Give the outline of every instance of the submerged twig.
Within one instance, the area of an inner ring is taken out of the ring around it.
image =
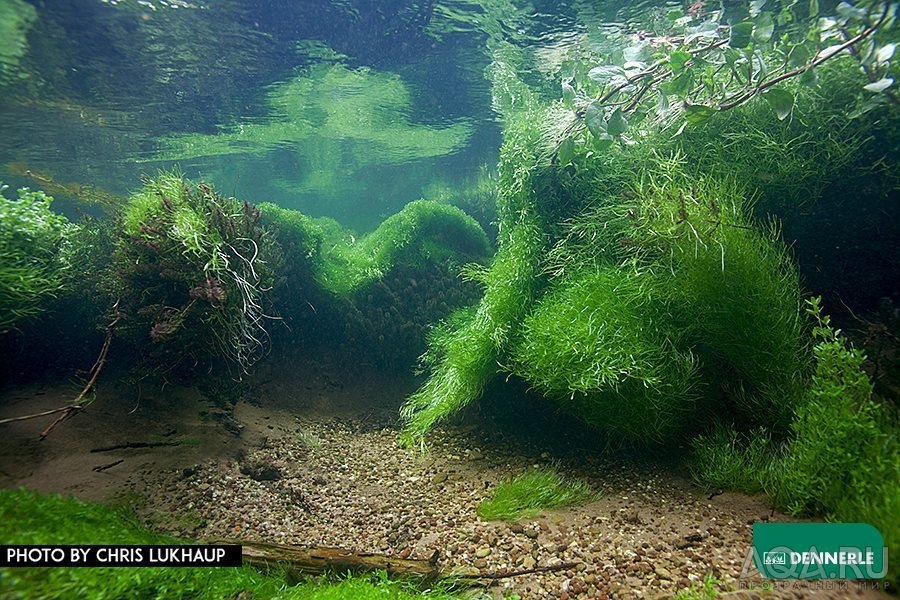
[[[74,401],[69,405],[37,413],[22,416],[0,419],[0,424],[4,424],[46,416],[63,412],[57,419],[41,432],[40,439],[45,439],[58,424],[74,415],[78,411],[90,404],[94,400],[87,398],[95,386],[97,379],[105,364],[115,327],[121,319],[123,315],[118,311],[119,301],[118,298],[112,307],[114,319],[106,326],[106,335],[98,357],[89,372],[91,377]]]

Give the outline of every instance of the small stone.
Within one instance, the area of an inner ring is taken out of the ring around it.
[[[487,561],[483,558],[478,558],[473,561],[473,565],[477,568],[481,569],[486,567],[487,565]]]
[[[448,474],[445,472],[440,472],[435,474],[432,480],[432,485],[438,485],[446,482],[448,478]]]
[[[672,580],[673,576],[671,572],[665,568],[659,565],[654,567],[654,572],[660,580]]]
[[[481,548],[477,550],[476,549],[475,555],[479,558],[484,558],[490,555],[492,552],[491,548]]]
[[[536,561],[533,556],[528,555],[523,559],[522,566],[526,569],[531,569],[535,567]]]

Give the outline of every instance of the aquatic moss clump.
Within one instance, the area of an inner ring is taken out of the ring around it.
[[[299,212],[267,203],[260,205],[264,218],[273,228],[286,255],[280,286],[276,293],[282,314],[291,328],[321,342],[331,340],[347,353],[365,353],[368,362],[384,366],[407,368],[424,350],[425,332],[430,323],[444,318],[453,310],[474,300],[474,284],[459,280],[458,271],[463,264],[484,261],[490,252],[490,242],[477,222],[455,207],[431,201],[420,200],[411,203],[382,223],[376,230],[358,237],[333,219],[308,217]]]
[[[292,257],[310,264],[314,278],[322,288],[340,296],[346,296],[381,278],[392,269],[401,266],[421,267],[428,264],[440,264],[449,259],[462,263],[485,258],[490,249],[489,239],[477,223],[458,208],[431,201],[419,200],[408,204],[398,213],[389,217],[375,230],[359,238],[332,219],[308,217],[297,211],[283,208],[270,203],[261,203],[260,208],[266,220],[276,225],[280,231],[279,239],[290,247],[289,251]]]
[[[490,497],[481,503],[475,511],[482,519],[515,521],[536,516],[543,510],[582,504],[592,501],[596,496],[590,485],[579,479],[567,479],[555,468],[551,467],[533,468],[528,472],[498,485],[493,491]]]
[[[678,342],[682,336],[667,322],[665,313],[640,278],[623,269],[608,267],[596,272],[588,272],[562,280],[538,302],[536,308],[526,317],[512,355],[512,371],[581,420],[622,440],[640,442],[665,439],[680,431],[700,400],[702,385],[695,356]],[[657,323],[657,327],[647,327],[646,323]]]
[[[280,267],[281,254],[273,235],[261,225],[259,209],[250,204],[218,195],[209,185],[189,183],[176,173],[163,173],[146,180],[142,189],[132,196],[120,215],[121,231],[112,267],[114,293],[121,299],[121,308],[129,317],[121,329],[171,349],[177,362],[192,354],[196,361],[203,355],[224,356],[245,371],[264,351],[268,340],[266,321],[272,318],[269,295]]]
[[[7,331],[21,319],[35,316],[47,308],[48,301],[57,295],[64,289],[66,282],[65,275],[70,263],[70,249],[69,239],[78,228],[64,217],[53,212],[50,208],[53,198],[39,191],[19,190],[15,198],[9,198],[3,193],[7,188],[0,183],[0,333]]]
[[[490,249],[490,242],[479,224],[457,208],[431,201],[419,200],[408,204],[398,213],[387,218],[372,232],[357,239],[345,234],[333,242],[323,245],[322,261],[317,272],[317,279],[323,287],[339,295],[345,295],[381,277],[392,268],[402,265],[413,266],[440,264],[449,259],[464,262],[484,259]]]

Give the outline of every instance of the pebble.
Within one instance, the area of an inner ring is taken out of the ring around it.
[[[726,561],[720,546],[735,556],[750,549],[751,531],[743,522],[762,518],[760,506],[735,507],[728,513],[705,506],[705,495],[668,476],[593,464],[592,458],[579,455],[576,470],[591,470],[590,481],[603,496],[588,508],[554,511],[545,518],[510,524],[481,521],[474,511],[496,483],[525,470],[537,460],[511,445],[502,450],[502,434],[483,441],[473,433],[439,429],[431,434],[427,458],[416,452],[397,449],[396,430],[373,428],[348,421],[313,423],[303,429],[323,442],[322,448],[297,460],[298,440],[271,434],[264,448],[247,445],[241,459],[215,459],[167,474],[143,475],[149,505],[140,514],[152,527],[172,531],[178,528],[164,518],[191,504],[206,523],[190,534],[197,538],[267,539],[288,545],[345,547],[360,552],[377,552],[404,558],[427,560],[439,549],[438,567],[474,577],[487,568],[526,570],[573,561],[579,564],[564,571],[530,573],[507,580],[492,589],[496,595],[517,595],[526,598],[574,598],[622,596],[669,597],[692,584],[689,576],[715,570],[726,588],[738,582],[742,561]],[[260,482],[236,473],[246,465],[275,466],[283,478]],[[567,469],[564,457],[548,456],[541,460],[559,459],[563,470]],[[719,519],[701,515],[704,510]]]

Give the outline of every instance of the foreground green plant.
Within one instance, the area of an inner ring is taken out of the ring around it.
[[[586,503],[592,501],[597,495],[585,481],[575,479],[571,480],[566,478],[555,468],[545,467],[534,469],[509,481],[502,483],[495,488],[490,498],[482,502],[475,511],[482,519],[514,521],[535,516],[543,510]]]
[[[280,574],[264,574],[247,566],[236,568],[32,568],[0,569],[0,586],[4,591],[4,597],[12,599],[89,597],[98,599],[199,598],[215,599],[247,596],[263,599],[373,599],[452,598],[441,591],[421,592],[408,583],[389,580],[384,573],[367,576],[347,576],[322,585],[309,583],[289,587]],[[25,490],[0,490],[0,520],[4,525],[3,544],[178,544],[179,540],[143,529],[129,517],[108,507],[55,496],[44,496]]]
[[[76,229],[66,218],[53,212],[50,208],[53,198],[39,191],[19,190],[16,198],[7,198],[3,192],[8,188],[0,183],[0,333],[5,332],[21,319],[39,314],[46,306],[48,300],[64,289],[66,271],[70,261],[68,239]]]
[[[744,434],[722,428],[694,440],[695,457],[694,476],[705,485],[749,491],[765,491],[779,507],[794,515],[823,515],[836,521],[869,523],[880,530],[891,555],[900,552],[900,448],[900,424],[895,410],[875,400],[871,383],[862,367],[863,355],[848,344],[821,311],[820,300],[815,298],[809,301],[809,313],[815,321],[815,372],[801,397],[789,402],[795,409],[789,437],[784,444],[770,442],[761,430]],[[900,570],[889,563],[888,580],[897,581]]]

